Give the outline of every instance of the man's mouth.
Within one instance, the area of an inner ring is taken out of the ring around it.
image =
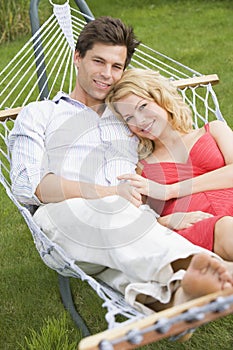
[[[111,85],[112,84],[108,84],[97,80],[94,80],[95,83],[99,88],[104,90],[109,88]]]

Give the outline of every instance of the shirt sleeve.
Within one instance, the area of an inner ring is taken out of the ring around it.
[[[46,126],[48,123],[48,119],[52,112],[52,102],[50,101],[33,102],[27,106],[20,112],[10,133],[8,141],[11,154],[11,171],[10,173],[12,185],[12,191],[15,196],[21,203],[28,204],[39,205],[41,204],[39,200],[35,195],[35,191],[42,178],[46,173],[46,155],[44,143]]]

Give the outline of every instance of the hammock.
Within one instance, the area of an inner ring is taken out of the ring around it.
[[[77,72],[73,64],[73,55],[76,40],[86,21],[93,20],[93,15],[85,2],[76,0],[79,10],[69,6],[68,2],[62,5],[57,5],[49,1],[53,9],[52,15],[40,27],[38,17],[37,6],[39,1],[31,0],[30,12],[32,25],[32,37],[22,48],[0,73],[0,83],[1,87],[0,100],[0,123],[1,139],[0,180],[5,189],[8,196],[18,209],[25,220],[30,230],[37,249],[44,263],[58,273],[60,291],[64,305],[71,315],[76,325],[81,329],[83,336],[91,335],[88,328],[80,316],[73,302],[70,286],[70,277],[78,278],[88,283],[103,301],[102,307],[106,308],[105,316],[109,329],[89,343],[80,342],[80,349],[111,349],[115,348],[124,349],[131,348],[166,337],[179,334],[217,317],[221,317],[232,312],[232,296],[211,295],[201,299],[178,308],[173,308],[167,312],[155,314],[154,318],[147,317],[126,303],[122,295],[105,284],[84,273],[66,254],[61,247],[50,241],[33,220],[31,207],[22,206],[12,194],[9,172],[10,166],[10,156],[7,146],[8,135],[20,109],[30,102],[47,98],[51,98],[60,90],[70,93],[74,85]],[[216,119],[224,120],[212,85],[218,82],[218,78],[216,74],[205,76],[141,43],[132,59],[131,66],[141,68],[158,70],[165,76],[169,77],[177,87],[185,100],[193,108],[194,126],[198,127],[211,120]],[[119,314],[124,316],[125,322],[117,321]],[[158,325],[156,329],[151,329],[152,324]],[[201,305],[199,310],[196,305]]]

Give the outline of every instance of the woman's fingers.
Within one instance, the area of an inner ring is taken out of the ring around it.
[[[190,217],[191,223],[195,223],[196,222],[201,221],[208,218],[213,217],[213,215],[209,213],[200,211],[196,211],[198,212],[191,212],[189,213]]]
[[[133,174],[126,174],[118,176],[118,179],[121,180],[129,181],[130,186],[134,187],[141,190],[146,186],[148,185],[148,180],[144,178],[139,175]]]
[[[138,180],[142,178],[140,175],[136,174],[123,174],[117,177],[119,180]]]

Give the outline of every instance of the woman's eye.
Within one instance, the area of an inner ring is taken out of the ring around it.
[[[129,123],[132,118],[132,116],[129,116],[125,118],[125,122],[128,123]]]
[[[144,109],[147,105],[147,103],[142,103],[144,104],[140,105],[139,109],[140,111]]]

